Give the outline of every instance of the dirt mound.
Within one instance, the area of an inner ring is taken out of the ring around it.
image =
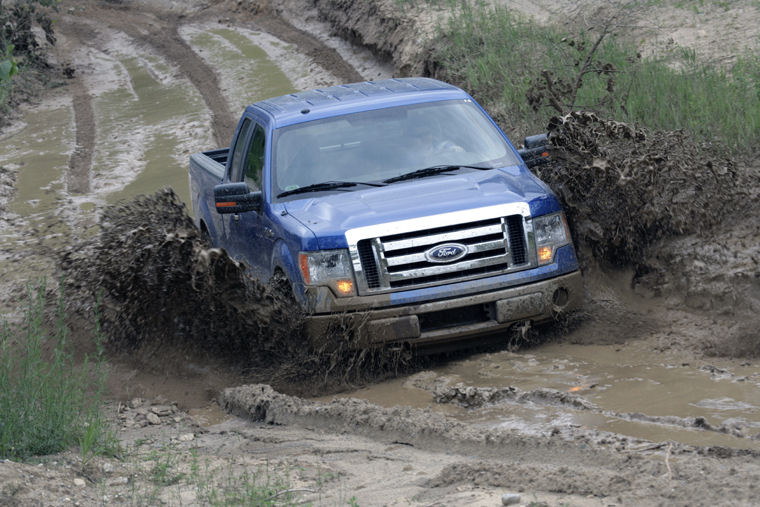
[[[67,282],[67,293],[79,313],[90,312],[95,298],[100,298],[100,319],[109,345],[116,351],[146,349],[154,353],[160,348],[170,345],[214,356],[253,371],[252,378],[264,378],[282,388],[297,382],[315,389],[324,385],[365,379],[395,371],[401,363],[400,352],[381,349],[357,350],[352,347],[352,337],[338,325],[328,336],[313,341],[323,347],[316,351],[303,331],[305,315],[300,313],[290,296],[277,287],[266,287],[250,276],[243,265],[231,259],[223,249],[208,248],[186,212],[185,207],[170,188],[149,196],[141,196],[132,201],[108,207],[102,212],[99,235],[73,246],[62,255],[60,265]],[[169,358],[156,357],[153,361],[165,361]]]
[[[699,232],[721,221],[737,199],[743,195],[738,174],[732,161],[720,155],[718,149],[708,143],[699,143],[684,131],[650,131],[633,125],[601,119],[592,113],[576,112],[551,120],[548,128],[550,142],[555,149],[552,163],[537,168],[537,175],[557,193],[574,228],[574,237],[581,247],[589,247],[597,259],[619,266],[638,263],[643,260],[647,248],[660,239],[680,234]]]

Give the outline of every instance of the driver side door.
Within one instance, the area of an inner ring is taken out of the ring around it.
[[[237,214],[230,215],[229,222],[231,254],[236,260],[245,262],[250,268],[255,277],[264,281],[268,279],[274,236],[271,226],[271,220],[267,216],[268,206],[264,198],[261,209]],[[250,135],[245,139],[244,148],[241,152],[239,158],[233,158],[230,174],[230,182],[245,182],[250,191],[261,191],[266,149],[266,130],[258,121],[250,120]],[[237,148],[233,157],[237,157]]]

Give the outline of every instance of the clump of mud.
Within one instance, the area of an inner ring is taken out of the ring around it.
[[[7,210],[7,206],[14,194],[17,175],[16,172],[1,166],[0,167],[0,214],[5,215]]]
[[[285,389],[288,383],[318,378],[325,383],[357,379],[387,371],[398,364],[396,352],[379,350],[355,350],[346,335],[322,337],[323,348],[315,350],[303,332],[304,315],[282,287],[266,287],[249,275],[244,265],[232,260],[223,249],[210,248],[203,241],[181,202],[170,188],[149,196],[140,196],[132,201],[108,207],[102,212],[99,235],[75,245],[62,255],[60,265],[67,283],[67,294],[80,313],[88,312],[98,298],[100,320],[107,344],[116,351],[148,350],[155,352],[168,345],[206,354],[243,368]]]
[[[529,403],[566,407],[581,410],[593,410],[598,409],[595,405],[580,397],[552,389],[542,388],[526,391],[513,386],[503,387],[477,387],[458,384],[454,386],[448,386],[438,389],[434,393],[434,398],[437,403],[454,403],[467,408],[477,408],[492,404],[507,402],[520,404]]]
[[[574,228],[574,238],[580,245],[589,247],[595,258],[619,266],[638,263],[644,259],[647,248],[660,239],[676,235],[699,232],[721,221],[743,193],[734,163],[709,144],[697,142],[685,131],[650,131],[633,125],[601,119],[592,113],[574,112],[560,118],[553,118],[548,126],[550,143],[554,148],[553,161],[536,169],[537,175],[557,193]]]

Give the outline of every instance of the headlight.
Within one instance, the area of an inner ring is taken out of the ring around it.
[[[563,213],[557,213],[533,218],[533,227],[539,265],[547,264],[553,261],[554,254],[559,247],[570,243],[570,236],[565,217]]]
[[[306,285],[314,285],[329,286],[337,296],[349,296],[354,294],[354,286],[353,275],[348,250],[327,250],[312,252],[300,252],[299,257],[299,266]]]

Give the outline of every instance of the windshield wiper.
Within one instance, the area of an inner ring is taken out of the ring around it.
[[[278,198],[290,195],[302,193],[323,191],[341,188],[351,187],[359,185],[364,185],[377,187],[385,185],[382,183],[358,182],[346,181],[329,181],[325,182],[317,183],[294,189],[285,191],[277,195]]]
[[[437,165],[417,170],[384,180],[382,181],[385,183],[392,183],[411,179],[422,178],[442,173],[466,168],[482,170],[489,170],[494,168],[489,167],[466,165]]]

